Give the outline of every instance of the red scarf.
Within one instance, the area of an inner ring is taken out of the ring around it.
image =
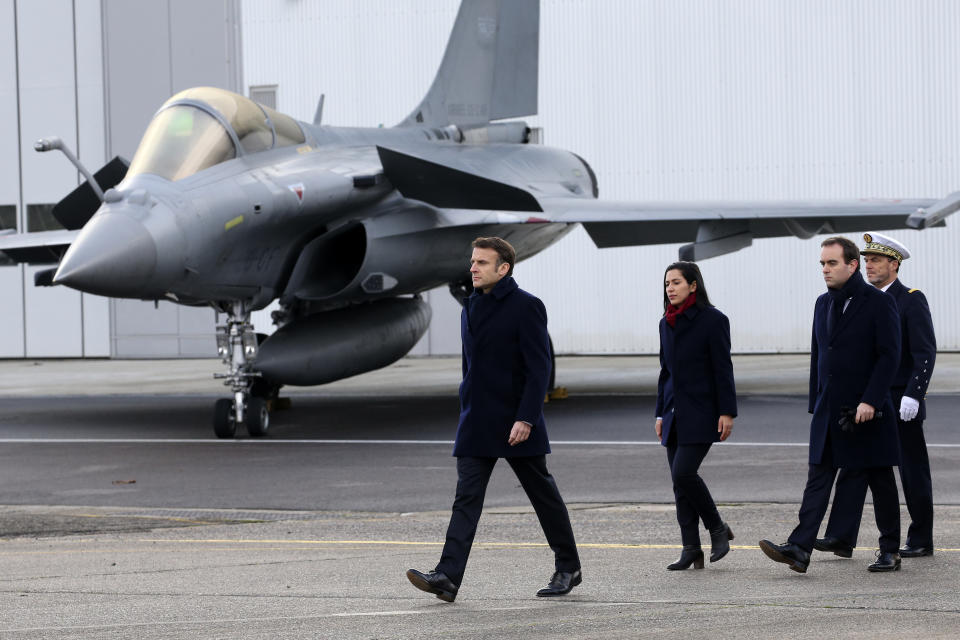
[[[679,307],[674,305],[668,305],[665,313],[665,317],[668,324],[673,328],[676,327],[677,317],[696,303],[696,292],[691,292],[689,296],[683,301]]]

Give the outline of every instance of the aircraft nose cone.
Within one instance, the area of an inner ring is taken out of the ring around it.
[[[90,220],[67,251],[54,277],[54,284],[62,284],[85,292],[114,297],[150,297],[148,285],[155,270],[157,259],[157,249],[153,237],[140,222],[131,216],[120,213],[100,213]]]

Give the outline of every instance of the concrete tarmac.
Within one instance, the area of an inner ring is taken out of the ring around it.
[[[497,468],[458,602],[449,605],[414,589],[403,576],[406,568],[432,569],[442,545],[455,478],[449,452],[459,361],[455,359],[406,359],[383,371],[312,390],[291,390],[293,410],[276,414],[277,431],[266,441],[211,441],[208,410],[223,388],[207,378],[216,361],[6,361],[0,369],[0,638],[403,638],[427,636],[458,638],[853,638],[960,637],[960,599],[955,584],[960,562],[960,439],[952,418],[960,411],[960,357],[942,353],[938,361],[926,430],[934,459],[937,551],[932,558],[904,560],[901,572],[868,574],[877,534],[868,505],[853,560],[817,553],[804,576],[767,559],[756,546],[761,537],[782,542],[794,525],[805,465],[805,356],[739,356],[735,361],[742,408],[733,439],[752,444],[716,447],[702,470],[736,536],[730,555],[705,569],[670,573],[664,567],[679,554],[678,533],[661,447],[646,444],[656,358],[561,358],[557,379],[573,396],[546,409],[555,451],[547,460],[568,502],[584,565],[584,583],[562,599],[541,599],[533,595],[549,579],[553,564],[534,515],[505,464]]]
[[[563,598],[543,599],[533,595],[550,578],[552,559],[533,514],[525,507],[486,510],[457,602],[449,605],[413,588],[403,576],[407,568],[431,569],[438,556],[448,515],[445,511],[410,513],[317,512],[312,519],[218,525],[199,519],[187,526],[147,531],[33,539],[19,538],[0,542],[0,638],[10,638],[462,638],[956,638],[960,630],[960,598],[955,587],[960,561],[960,508],[938,508],[937,553],[931,558],[905,560],[901,571],[888,574],[867,573],[866,565],[874,559],[870,544],[856,550],[851,560],[817,553],[807,574],[801,575],[768,560],[755,546],[758,538],[786,535],[795,517],[795,505],[745,504],[720,506],[736,535],[730,555],[705,569],[670,572],[663,568],[678,555],[676,524],[671,505],[571,505],[571,516],[580,547],[585,583]],[[86,514],[93,519],[105,515],[95,508]]]

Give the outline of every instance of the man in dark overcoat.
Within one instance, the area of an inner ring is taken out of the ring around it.
[[[865,246],[861,251],[864,260],[867,279],[872,285],[892,296],[896,303],[900,319],[901,357],[891,390],[894,407],[898,407],[898,430],[901,458],[900,477],[911,522],[904,547],[899,551],[901,557],[908,558],[933,555],[933,504],[930,468],[923,430],[925,415],[924,397],[933,371],[936,355],[936,343],[931,314],[924,294],[917,289],[906,288],[899,279],[900,264],[911,256],[909,250],[894,238],[878,233],[864,234]],[[842,557],[850,557],[856,544],[867,487],[866,478],[860,473],[844,469],[838,476],[833,503],[825,537],[816,541],[815,548],[822,551],[830,551]]]
[[[847,238],[833,237],[823,241],[821,248],[821,267],[828,291],[816,301],[813,323],[808,411],[813,414],[810,430],[808,478],[799,513],[799,523],[784,545],[764,540],[760,542],[761,550],[774,561],[785,563],[800,573],[806,571],[819,528],[825,514],[838,468],[853,469],[864,474],[874,498],[874,508],[880,536],[878,559],[867,568],[872,571],[890,571],[899,569],[899,499],[892,467],[900,462],[897,424],[890,390],[899,362],[901,340],[897,312],[893,298],[866,283],[859,271],[859,249]]]
[[[507,459],[533,506],[555,558],[555,571],[548,585],[537,592],[538,596],[562,596],[581,583],[580,561],[566,506],[546,465],[546,454],[551,452],[542,410],[552,366],[545,308],[541,300],[519,288],[512,276],[516,256],[512,245],[496,237],[474,240],[470,268],[474,292],[464,303],[461,318],[463,380],[460,386],[460,415],[453,454],[457,459],[458,483],[444,548],[434,572],[424,573],[411,568],[406,575],[413,585],[451,603],[455,598],[462,580],[478,523],[489,478],[499,457]]]

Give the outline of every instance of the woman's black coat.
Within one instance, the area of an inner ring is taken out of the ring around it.
[[[726,316],[714,307],[698,307],[694,305],[678,316],[676,326],[671,328],[664,317],[659,324],[661,373],[659,377],[656,415],[663,418],[661,443],[665,445],[672,429],[677,427],[677,444],[711,443],[719,440],[718,424],[720,415],[737,416],[737,410],[735,386],[731,356],[729,322]]]

